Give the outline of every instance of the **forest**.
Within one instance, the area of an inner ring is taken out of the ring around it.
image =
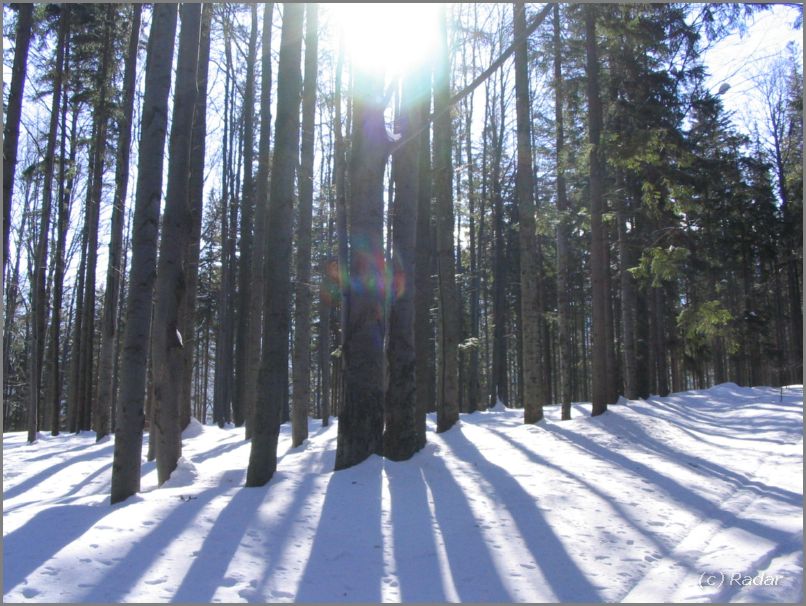
[[[447,432],[463,414],[502,407],[520,410],[525,425],[540,422],[547,407],[559,407],[562,420],[571,419],[574,402],[590,402],[595,417],[617,403],[723,384],[779,386],[802,382],[803,49],[794,45],[740,75],[756,92],[745,116],[724,108],[731,83],[710,84],[707,50],[773,8],[752,4],[464,4],[361,7],[291,3],[204,3],[134,4],[3,4],[3,432],[26,431],[28,444],[64,433],[94,432],[98,442],[114,439],[110,500],[115,504],[139,492],[143,461],[155,461],[160,485],[170,478],[182,456],[182,432],[193,422],[241,429],[250,444],[245,486],[263,486],[275,475],[280,427],[289,422],[293,447],[309,439],[309,416],[323,426],[338,418],[335,470],[347,469],[374,455],[405,461],[427,445],[426,417],[435,411],[437,433]],[[802,5],[778,7],[791,29],[802,29]]]

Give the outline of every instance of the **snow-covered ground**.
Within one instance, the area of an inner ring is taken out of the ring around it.
[[[291,450],[288,426],[282,429],[278,472],[266,488],[243,488],[249,448],[241,430],[192,425],[183,440],[185,460],[166,486],[157,490],[154,464],[144,464],[143,493],[114,507],[108,503],[113,443],[95,444],[93,434],[47,437],[27,446],[23,432],[3,435],[3,601],[89,602],[444,601],[486,602],[609,601],[713,601],[800,602],[803,598],[803,398],[801,386],[786,389],[781,402],[778,389],[722,386],[614,406],[602,417],[590,418],[588,405],[574,405],[574,420],[560,423],[555,407],[539,425],[523,426],[519,410],[463,415],[459,426],[439,436],[430,417],[427,447],[408,462],[394,463],[375,457],[354,468],[333,474],[337,428],[310,421],[311,440]]]

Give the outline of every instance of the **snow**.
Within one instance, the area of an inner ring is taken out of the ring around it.
[[[749,389],[726,383],[710,389],[620,403],[598,418],[589,418],[590,404],[574,404],[572,421],[560,422],[558,407],[547,408],[546,421],[526,427],[518,410],[466,414],[453,430],[436,435],[434,417],[429,417],[428,445],[408,462],[394,463],[375,456],[355,468],[333,473],[337,427],[310,420],[310,440],[291,450],[289,426],[282,426],[277,474],[265,488],[243,488],[250,447],[241,429],[193,426],[183,436],[183,459],[169,482],[158,490],[154,463],[143,463],[142,493],[113,507],[109,503],[113,442],[96,444],[94,433],[42,438],[28,446],[24,432],[3,435],[4,600],[10,602],[376,602],[455,601],[478,602],[626,601],[801,602],[803,598],[803,386]]]

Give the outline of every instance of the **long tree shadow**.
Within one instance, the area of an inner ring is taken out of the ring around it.
[[[223,584],[226,572],[235,553],[238,549],[250,521],[242,516],[244,512],[256,513],[266,494],[265,488],[240,488],[220,512],[214,524],[207,534],[201,547],[192,554],[187,554],[194,559],[171,601],[180,603],[199,602],[211,602],[216,590]]]
[[[373,456],[359,465],[333,473],[329,481],[315,538],[295,598],[296,602],[381,602],[381,580],[383,576],[383,543],[381,529],[381,472],[383,464],[381,457]]]
[[[672,462],[680,464],[684,463],[693,469],[730,484],[735,489],[747,489],[762,497],[772,498],[793,506],[802,506],[803,500],[803,495],[750,478],[746,475],[731,470],[723,466],[685,451],[677,449],[651,435],[640,425],[624,415],[611,416],[612,423],[603,423],[599,425],[601,429],[615,435],[619,435],[628,440],[631,445],[656,454]]]
[[[125,601],[127,594],[147,571],[153,563],[155,555],[170,545],[193,520],[197,518],[202,509],[215,498],[231,489],[233,484],[241,483],[245,474],[244,470],[230,470],[223,474],[220,484],[214,488],[204,490],[198,494],[197,498],[183,502],[177,496],[172,511],[157,524],[146,520],[143,524],[152,526],[151,532],[139,539],[112,569],[106,571],[103,577],[87,591],[80,601],[118,603]]]
[[[434,534],[435,530],[428,502],[427,486],[422,461],[429,454],[422,452],[403,464],[386,461],[385,470],[389,488],[395,567],[400,585],[401,602],[415,602],[442,603],[450,601],[449,589],[441,575]]]
[[[429,451],[422,454],[428,457],[422,464],[423,476],[432,493],[437,524],[446,550],[449,566],[456,590],[462,602],[514,602],[513,597],[495,572],[496,568],[489,551],[489,547],[481,533],[480,526],[470,507],[465,494],[441,458]]]
[[[46,482],[50,477],[71,466],[85,461],[102,460],[107,457],[111,458],[111,456],[114,445],[110,443],[102,449],[92,451],[88,453],[67,458],[39,472],[20,483],[3,492],[3,496],[4,500],[12,499],[32,488]]]
[[[536,504],[533,496],[529,495],[520,484],[508,471],[486,459],[474,444],[460,430],[450,434],[451,447],[454,455],[461,458],[470,464],[476,464],[480,474],[493,488],[496,494],[507,495],[507,509],[515,523],[525,544],[557,599],[563,602],[598,602],[602,600],[598,590],[570,556],[562,542],[545,519]]]
[[[666,492],[673,499],[678,500],[690,509],[698,512],[701,516],[720,520],[726,525],[744,530],[752,534],[778,542],[788,541],[788,534],[765,524],[750,519],[740,518],[735,514],[725,511],[719,504],[711,501],[675,480],[652,469],[647,465],[598,444],[589,438],[556,425],[551,425],[547,428],[560,438],[597,457],[604,461],[608,461],[642,477]]]
[[[274,598],[289,598],[295,596],[289,591],[281,590],[282,595],[275,591],[269,597],[265,593],[267,584],[273,576],[284,563],[282,556],[295,531],[298,531],[297,524],[309,522],[312,515],[312,490],[316,480],[321,476],[318,472],[306,473],[295,489],[291,503],[286,507],[284,516],[274,527],[265,529],[265,534],[269,537],[272,550],[270,561],[264,570],[259,580],[255,579],[253,589],[240,591],[240,596],[250,602],[260,603],[270,601]],[[320,465],[332,470],[332,461],[335,455],[335,448],[330,450],[324,449],[317,458],[316,465],[311,465],[312,469]],[[312,536],[316,536],[321,519],[318,524],[313,524],[307,528]],[[307,519],[303,516],[307,514],[311,515]],[[297,518],[301,514],[303,518]]]
[[[107,515],[113,512],[112,508],[95,505],[63,505],[43,509],[21,527],[3,536],[3,588],[6,593],[15,586],[25,581],[26,577],[64,548],[69,545]]]

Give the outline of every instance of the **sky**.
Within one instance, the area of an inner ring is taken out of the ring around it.
[[[753,115],[760,115],[759,100],[753,79],[771,57],[784,52],[788,43],[794,43],[802,55],[802,29],[793,29],[792,24],[799,11],[795,7],[779,5],[752,17],[745,34],[734,33],[718,43],[705,55],[705,62],[711,75],[707,82],[710,91],[716,92],[723,83],[728,83],[731,87],[722,97],[726,109],[735,112],[734,122],[738,128],[750,133],[748,119],[752,119]]]

